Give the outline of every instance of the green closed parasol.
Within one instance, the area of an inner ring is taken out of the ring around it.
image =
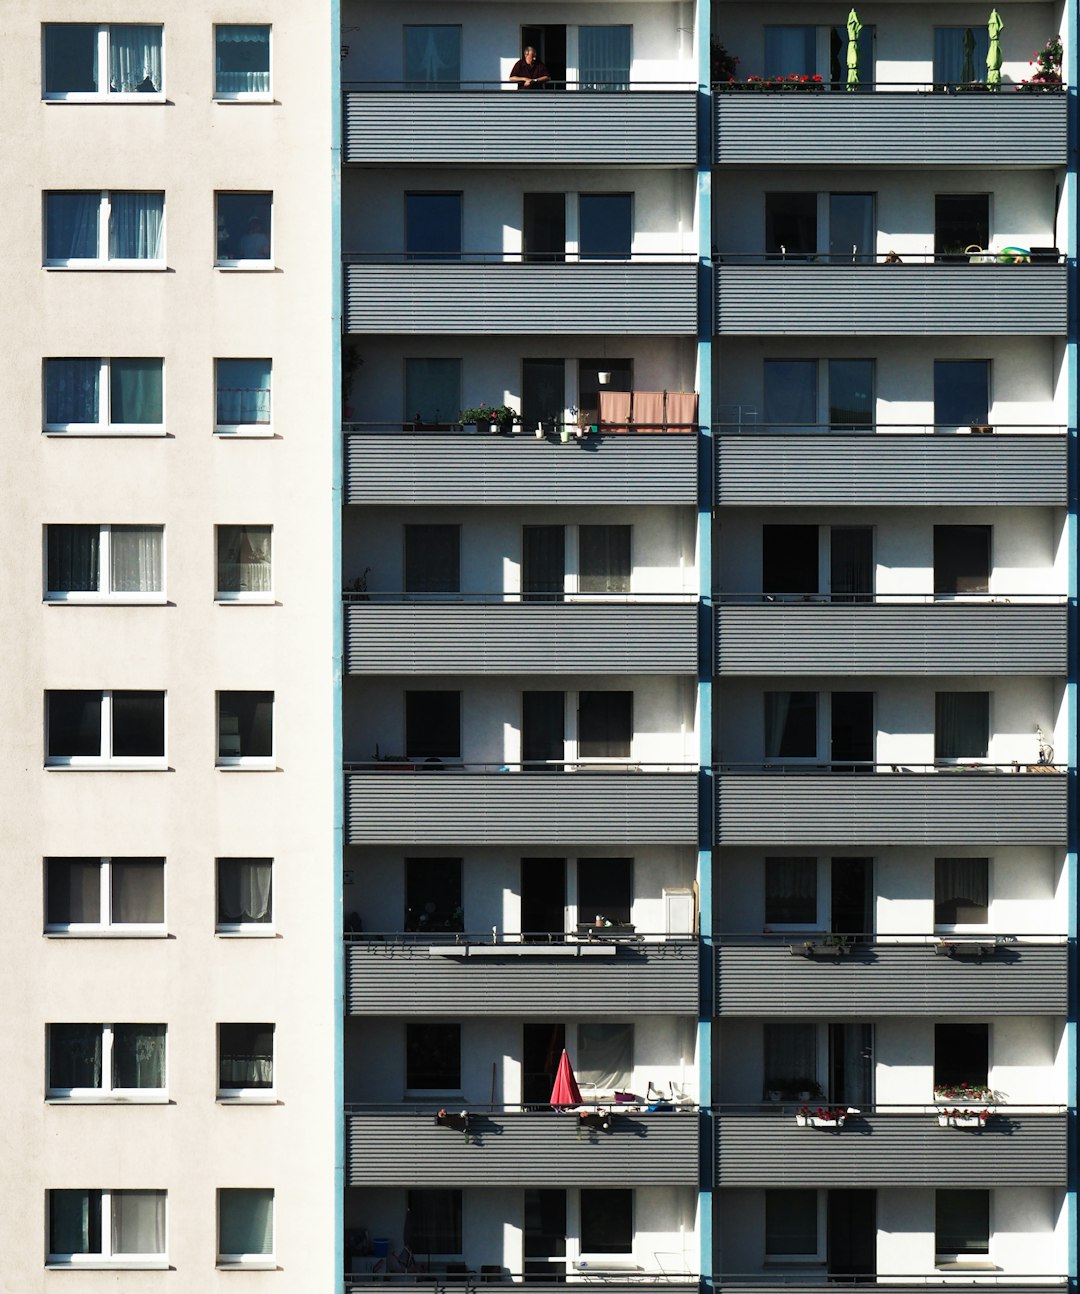
[[[999,86],[1001,82],[1001,70],[1003,59],[1000,36],[1005,24],[995,8],[990,15],[988,25],[989,43],[986,61],[987,69],[987,85],[992,86]]]
[[[963,60],[961,72],[961,83],[970,84],[975,78],[974,68],[975,38],[973,28],[967,27],[962,38]]]
[[[849,91],[859,84],[859,38],[863,25],[853,7],[848,15],[847,24],[848,42],[846,58],[847,68],[847,84]]]

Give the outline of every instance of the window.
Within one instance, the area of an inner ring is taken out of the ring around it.
[[[415,425],[423,425],[438,429],[446,429],[454,425],[462,408],[461,387],[462,361],[455,358],[406,358],[404,366],[404,417]]]
[[[406,1088],[410,1091],[435,1091],[458,1092],[461,1088],[461,1025],[453,1023],[407,1023],[406,1028]]]
[[[988,526],[967,526],[935,525],[933,529],[934,559],[934,591],[936,598],[989,592],[992,528]]]
[[[160,1190],[57,1189],[48,1191],[48,1249],[47,1262],[49,1266],[86,1266],[136,1268],[166,1268],[166,1191]]]
[[[461,65],[461,27],[457,25],[419,25],[407,24],[403,27],[404,49],[404,77],[407,89],[415,91],[432,90],[456,90],[460,88]]]
[[[218,1190],[218,1264],[226,1266],[242,1266],[264,1267],[271,1266],[274,1247],[274,1190],[267,1188],[231,1188]]]
[[[990,245],[990,195],[983,193],[935,196],[935,253],[938,259],[967,263],[970,248],[985,249]]]
[[[633,195],[629,193],[609,193],[593,194],[581,193],[579,197],[579,260],[627,260],[631,258],[633,234]]]
[[[583,1254],[632,1254],[634,1229],[633,1206],[633,1191],[629,1189],[580,1189],[580,1249]]]
[[[599,420],[600,392],[630,392],[633,388],[633,360],[628,358],[578,359],[578,393],[577,402],[583,417],[594,423]],[[606,376],[605,383],[601,386],[599,375],[602,371]]]
[[[404,929],[409,932],[435,933],[446,932],[461,932],[464,928],[462,885],[462,859],[446,857],[412,857],[405,859],[405,902]]]
[[[50,267],[91,268],[107,265],[118,265],[128,268],[164,268],[164,194],[160,192],[91,191],[54,191],[45,193],[45,266]]]
[[[218,1027],[218,1097],[225,1099],[242,1097],[254,1091],[265,1094],[274,1087],[274,1025],[270,1023],[220,1023]]]
[[[577,875],[579,924],[592,926],[599,920],[618,926],[627,926],[631,922],[633,858],[579,858]]]
[[[818,196],[816,192],[768,192],[764,194],[765,206],[765,254],[770,257],[793,258],[812,258],[818,252]]]
[[[634,1027],[632,1023],[582,1023],[578,1023],[577,1076],[582,1087],[591,1090],[595,1096],[609,1098],[614,1091],[632,1090]]]
[[[215,433],[236,435],[270,434],[272,361],[268,359],[228,359],[220,358],[215,361],[216,406],[215,413]]]
[[[565,1271],[567,1224],[567,1193],[565,1189],[527,1189],[523,1193],[523,1211],[522,1245],[525,1275],[550,1279]]]
[[[934,32],[934,80],[937,85],[944,85],[977,82],[985,82],[987,71],[987,56],[989,49],[989,38],[988,29],[985,23],[981,25],[948,27],[935,27]]]
[[[271,91],[270,68],[270,25],[220,24],[215,26],[215,99],[230,100],[268,97]]]
[[[216,197],[216,263],[219,267],[234,268],[269,268],[272,264],[272,218],[273,196],[272,192],[217,192]]]
[[[819,567],[819,538],[817,525],[764,524],[762,528],[762,590],[767,599],[800,600],[818,594],[821,582]]]
[[[935,1253],[937,1262],[961,1262],[986,1258],[989,1253],[990,1225],[990,1191],[940,1189],[935,1191]]]
[[[817,34],[813,26],[789,26],[765,25],[765,53],[764,74],[766,78],[791,75],[808,76],[814,75],[817,70],[816,52]]]
[[[161,434],[163,430],[163,364],[161,359],[133,358],[51,358],[44,361],[44,431],[54,433],[132,435]]]
[[[772,929],[779,926],[813,927],[817,922],[818,902],[818,861],[816,857],[803,856],[795,857],[765,857],[765,924]]]
[[[830,359],[828,363],[829,403],[829,417],[830,429],[844,431],[870,429],[874,425],[875,403],[875,364],[873,359]]]
[[[164,859],[129,857],[51,857],[45,859],[45,928],[48,933],[78,934],[99,932],[120,935],[150,932],[162,934],[164,926]]]
[[[218,738],[217,763],[218,767],[273,767],[273,723],[274,693],[270,691],[222,691],[217,693],[218,707]]]
[[[818,360],[770,360],[766,359],[763,364],[764,420],[767,430],[782,432],[795,431],[812,428],[818,423]]]
[[[218,933],[271,933],[273,917],[272,892],[272,858],[217,858],[217,904],[216,927]]]
[[[162,64],[162,25],[137,24],[47,23],[43,25],[44,69],[44,98],[54,100],[127,95],[160,95],[163,89]]]
[[[989,1055],[989,1024],[948,1023],[935,1025],[934,1062],[933,1078],[935,1093],[941,1088],[954,1088],[961,1084],[982,1088],[988,1087]]]
[[[47,525],[45,549],[45,600],[50,601],[164,601],[164,528],[159,526]]]
[[[272,527],[268,525],[248,525],[230,524],[216,526],[217,552],[216,600],[236,602],[272,602]]]
[[[462,1191],[455,1189],[413,1189],[407,1191],[407,1211],[411,1221],[410,1247],[427,1258],[437,1256],[441,1258],[460,1258],[463,1252],[462,1229]]]
[[[765,691],[764,697],[765,736],[764,743],[766,760],[799,759],[813,759],[817,757],[817,693],[808,691]]]
[[[985,857],[937,857],[935,861],[935,926],[954,927],[969,925],[986,926],[989,918],[989,859]]]
[[[459,759],[461,755],[460,723],[461,693],[456,691],[410,690],[405,692],[405,733],[406,755],[411,759]]]
[[[966,692],[935,692],[935,759],[985,759],[988,755],[990,716],[990,693],[978,691]]]
[[[460,527],[456,525],[408,524],[404,528],[404,592],[411,594],[456,594],[460,592]]]
[[[632,59],[632,25],[615,25],[595,26],[579,25],[578,30],[579,90],[628,90],[630,86],[630,71]]]
[[[763,1087],[766,1099],[806,1100],[822,1094],[818,1081],[818,1025],[811,1023],[767,1023],[763,1024]]]
[[[124,767],[163,767],[165,752],[165,693],[158,691],[113,691],[56,690],[46,692],[46,741],[45,764],[49,767],[91,767],[108,764]]]
[[[48,1061],[47,1094],[50,1098],[121,1097],[128,1100],[163,1098],[166,1086],[166,1026],[162,1024],[81,1024],[48,1024]]]
[[[871,193],[829,193],[829,260],[833,263],[873,263],[876,256],[876,234],[875,195]]]
[[[462,253],[462,215],[463,195],[459,192],[438,193],[422,192],[406,192],[405,197],[405,246],[406,258],[412,260],[460,260]]]
[[[633,735],[633,693],[629,691],[580,691],[578,697],[578,753],[581,758],[630,758]]]
[[[822,1230],[819,1224],[819,1206],[818,1191],[811,1189],[770,1189],[765,1191],[765,1260],[811,1263],[824,1262],[824,1253],[821,1241]]]
[[[966,429],[972,425],[984,425],[988,423],[990,398],[990,362],[986,360],[934,360],[934,425],[946,429],[959,428]]]
[[[631,584],[631,541],[632,527],[628,525],[581,525],[578,530],[579,552],[579,591],[585,593],[629,593]]]

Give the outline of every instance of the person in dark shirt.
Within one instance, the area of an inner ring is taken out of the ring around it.
[[[516,62],[510,73],[509,80],[517,82],[517,90],[543,90],[551,79],[547,67],[538,59],[535,47],[529,46],[523,50],[523,57]]]

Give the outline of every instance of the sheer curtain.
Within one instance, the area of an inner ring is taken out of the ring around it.
[[[160,924],[164,919],[163,892],[163,863],[159,860],[113,859],[111,863],[111,919],[114,923],[133,924]]]
[[[99,220],[101,205],[100,191],[62,192],[48,194],[46,200],[46,259],[52,261],[62,261],[74,259],[97,259],[99,255]]]
[[[935,860],[935,925],[971,924],[985,924],[988,919],[988,859],[984,857],[940,857]]]
[[[164,1025],[113,1025],[113,1087],[128,1089],[159,1089],[165,1087],[165,1058],[166,1038]]]
[[[111,1253],[116,1254],[163,1254],[165,1250],[165,1221],[166,1191],[117,1191],[112,1193],[111,1226],[112,1240]]]
[[[222,1088],[263,1088],[273,1086],[273,1049],[274,1031],[272,1025],[222,1025],[220,1039],[220,1084]]]
[[[95,425],[99,422],[99,386],[101,363],[100,359],[47,359],[45,373],[46,401],[46,425],[84,424]]]
[[[937,692],[936,696],[935,733],[935,758],[985,758],[988,753],[989,721],[989,694],[984,692]]]
[[[110,362],[110,406],[109,419],[112,424],[159,425],[163,419],[162,388],[162,365],[160,360],[153,359],[117,358]]]
[[[270,29],[264,25],[231,25],[222,25],[217,28],[217,56],[216,89],[219,94],[270,93],[269,51]]]
[[[778,1091],[784,1094],[794,1094],[806,1090],[814,1094],[817,1084],[817,1026],[813,1024],[767,1024],[763,1024],[765,1092]]]
[[[632,53],[632,28],[629,24],[603,26],[580,26],[578,30],[579,46],[579,88],[595,90],[625,90],[629,88]]]
[[[110,51],[110,89],[114,92],[160,92],[162,88],[162,30],[161,26],[112,24],[109,29]]]
[[[50,593],[95,592],[99,589],[99,554],[100,530],[98,526],[78,525],[54,525],[48,527],[47,550],[47,588]]]
[[[410,1234],[404,1241],[419,1255],[456,1255],[462,1253],[462,1192],[454,1189],[423,1189],[407,1191],[408,1230]]]
[[[412,90],[460,89],[461,61],[461,27],[456,25],[406,25],[404,29],[405,43],[404,59],[405,65],[405,79]]]
[[[631,527],[623,525],[581,525],[579,529],[579,591],[595,593],[629,593],[631,578]]]
[[[817,919],[817,857],[768,857],[765,861],[765,924],[814,924]]]
[[[61,1189],[50,1191],[49,1255],[101,1253],[101,1192],[96,1190]]]
[[[49,1059],[50,1087],[57,1089],[80,1088],[100,1088],[102,1084],[102,1026],[98,1024],[52,1025],[49,1031]]]
[[[157,260],[162,258],[163,208],[163,194],[156,192],[113,192],[110,196],[109,259]]]
[[[765,77],[816,74],[816,29],[812,26],[765,26]]]
[[[218,591],[224,593],[269,593],[272,586],[271,539],[271,526],[258,526],[225,525],[218,528]]]
[[[268,859],[224,859],[219,862],[219,921],[232,924],[267,922],[271,918],[272,864]]]
[[[217,364],[217,424],[226,425],[270,424],[271,419],[271,363],[267,360],[219,360]]]
[[[270,1254],[273,1250],[273,1191],[269,1189],[233,1189],[222,1189],[219,1193],[219,1241],[221,1254]]]
[[[113,592],[160,592],[162,588],[163,552],[163,527],[113,526],[111,530],[111,587]]]
[[[632,1023],[615,1024],[607,1023],[579,1023],[578,1028],[578,1061],[577,1076],[582,1086],[591,1088],[595,1094],[606,1094],[629,1089],[632,1081],[634,1027]]]
[[[960,83],[965,84],[974,81],[985,81],[987,72],[986,60],[989,47],[989,36],[987,26],[969,27],[937,27],[934,32],[934,81],[939,84]]]

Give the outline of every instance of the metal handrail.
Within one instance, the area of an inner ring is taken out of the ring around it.
[[[688,1099],[676,1097],[674,1102],[668,1093],[654,1090],[653,1095],[640,1095],[638,1103],[620,1102],[605,1098],[584,1097],[578,1105],[554,1108],[548,1101],[527,1103],[493,1102],[485,1100],[473,1101],[459,1094],[421,1098],[409,1097],[397,1102],[345,1102],[344,1113],[350,1117],[361,1117],[366,1114],[397,1115],[408,1118],[446,1113],[485,1117],[506,1116],[523,1116],[531,1118],[560,1118],[570,1121],[599,1107],[617,1114],[621,1109],[637,1117],[647,1114],[665,1116],[675,1113],[695,1113],[708,1108]],[[648,1112],[640,1107],[660,1102],[668,1108]]]
[[[372,602],[397,605],[406,604],[447,605],[480,605],[513,607],[541,605],[566,607],[583,604],[627,606],[637,604],[660,605],[692,605],[701,601],[698,592],[634,592],[630,593],[590,592],[526,592],[518,589],[490,592],[425,592],[393,590],[345,591],[342,595],[345,603]]]
[[[879,1272],[864,1277],[844,1275],[834,1283],[825,1284],[817,1277],[821,1268],[770,1268],[768,1272],[717,1274],[703,1278],[708,1286],[721,1292],[729,1288],[774,1290],[777,1286],[810,1287],[825,1294],[830,1290],[847,1291],[873,1291],[880,1294],[884,1283],[889,1289],[904,1291],[911,1287],[928,1286],[938,1291],[1020,1284],[1033,1287],[1068,1285],[1068,1275],[972,1270],[966,1277],[962,1270],[923,1272]]]
[[[1009,258],[1003,261],[997,259],[1004,253],[999,249],[983,249],[978,253],[957,252],[953,253],[911,251],[878,253],[784,252],[724,252],[713,249],[712,258],[717,265],[745,265],[793,268],[811,268],[824,265],[860,269],[879,267],[900,273],[906,268],[932,266],[968,266],[976,271],[988,268],[1028,268],[1039,266],[1072,264],[1066,254],[1056,250],[1027,249],[1032,253],[1022,260]],[[979,257],[991,257],[992,261],[983,261]]]
[[[496,933],[495,928],[476,931],[450,931],[444,930],[379,932],[345,931],[343,937],[346,943],[370,943],[381,949],[398,946],[418,946],[437,945],[441,947],[497,946],[515,949],[524,947],[565,946],[576,947],[593,943],[634,942],[650,943],[651,947],[674,944],[682,946],[698,944],[697,934],[674,934],[664,931],[650,931],[631,926],[608,925],[598,927],[584,921],[577,931],[505,931]]]
[[[396,92],[412,94],[431,93],[439,94],[517,92],[518,84],[505,78],[494,77],[481,79],[463,79],[445,82],[411,82],[401,78],[385,80],[363,79],[342,82],[342,92]],[[574,89],[575,93],[588,94],[682,92],[696,92],[699,88],[698,81],[608,81],[572,79],[549,79],[546,84],[553,89]],[[522,92],[522,97],[533,98],[536,92]]]
[[[396,252],[345,252],[342,257],[344,264],[394,264],[468,268],[480,264],[488,266],[507,265],[549,266],[584,265],[678,264],[697,265],[697,252],[632,252],[624,254],[617,248],[609,252],[584,254],[574,251],[546,254],[504,250],[418,253]]]
[[[942,931],[872,932],[835,934],[821,927],[779,930],[764,929],[758,932],[713,932],[712,942],[717,945],[728,944],[736,946],[764,946],[783,945],[817,939],[841,941],[849,948],[865,948],[877,946],[896,946],[920,949],[942,944],[975,944],[991,942],[998,946],[1007,947],[1023,944],[1067,945],[1071,938],[1064,932],[1053,933],[1041,932],[1001,933],[989,930],[984,933],[971,932],[955,933]]]
[[[381,1271],[376,1274],[345,1273],[346,1287],[356,1288],[373,1284],[400,1283],[415,1287],[417,1283],[431,1294],[440,1294],[446,1287],[470,1293],[493,1288],[511,1291],[530,1291],[538,1288],[564,1290],[569,1277],[577,1278],[571,1283],[587,1286],[599,1283],[611,1287],[626,1285],[689,1289],[699,1288],[702,1278],[697,1273],[670,1271],[634,1271],[608,1268],[601,1260],[582,1267],[552,1264],[552,1274],[524,1273],[511,1273],[498,1264],[499,1272],[476,1269],[460,1271]]]
[[[876,422],[863,428],[851,425],[837,426],[830,423],[812,423],[796,425],[789,423],[768,423],[758,420],[756,410],[748,409],[747,420],[734,422],[715,422],[711,424],[712,431],[722,434],[766,435],[812,435],[868,437],[877,434],[904,436],[920,435],[971,435],[970,426],[961,427],[954,424]],[[1001,424],[996,423],[971,425],[988,427],[994,435],[1001,436],[1048,434],[1063,436],[1069,431],[1066,424]]]
[[[803,776],[807,774],[833,773],[837,769],[841,774],[854,768],[862,772],[878,775],[936,775],[958,774],[969,775],[1052,771],[1063,773],[1068,771],[1068,764],[1036,761],[1025,764],[1015,761],[940,760],[932,763],[917,763],[904,759],[888,762],[876,762],[872,760],[829,760],[812,758],[805,761],[779,759],[775,762],[755,761],[719,762],[711,766],[715,773],[727,775],[760,774]]]
[[[363,422],[352,420],[343,423],[343,432],[347,435],[376,434],[412,434],[426,436],[449,436],[458,437],[477,434],[464,431],[464,424],[449,420],[435,424],[417,423],[407,418],[398,422]],[[598,423],[600,436],[607,434],[624,436],[692,435],[700,431],[700,424],[669,423],[664,430],[651,424],[641,428],[629,423]],[[579,423],[557,419],[543,419],[544,428],[552,434],[563,428],[579,429]],[[527,443],[536,438],[532,432],[523,430],[515,438]]]
[[[984,1097],[963,1098],[954,1097],[912,1102],[889,1101],[880,1103],[867,1102],[856,1106],[821,1095],[812,1096],[806,1099],[784,1097],[776,1101],[724,1102],[702,1107],[703,1111],[719,1116],[726,1114],[763,1114],[775,1117],[787,1117],[793,1107],[808,1105],[846,1109],[852,1116],[885,1118],[927,1114],[936,1116],[944,1107],[984,1105],[996,1107],[1001,1115],[1020,1114],[1051,1118],[1067,1115],[1071,1107],[1065,1103],[1012,1101],[1004,1102],[1000,1093],[991,1092]]]
[[[748,592],[714,594],[714,601],[722,605],[763,605],[799,608],[810,606],[839,606],[862,607],[886,605],[932,605],[936,607],[959,606],[966,608],[1036,605],[1068,605],[1069,597],[1064,593],[1041,594],[999,592],[951,594],[900,592],[881,593],[871,592],[854,594],[823,591],[812,593],[746,591]]]
[[[1064,82],[1049,83],[1003,82],[993,88],[980,81],[956,82],[936,82],[932,80],[908,81],[891,81],[872,78],[860,81],[852,95],[878,92],[945,95],[950,94],[1022,94],[1037,97],[1042,93],[1061,94],[1068,88]],[[752,82],[744,78],[712,82],[711,89],[714,94],[762,94],[772,96],[780,94],[819,94],[823,93],[846,94],[853,89],[843,80],[834,82],[827,80],[807,83],[770,81],[767,77]]]
[[[418,771],[496,774],[518,773],[549,778],[556,772],[620,775],[635,774],[639,772],[657,772],[672,775],[698,774],[702,769],[699,763],[687,761],[644,761],[629,757],[612,757],[609,761],[573,758],[516,762],[480,762],[404,756],[382,756],[363,761],[352,760],[343,762],[345,772],[394,771],[405,766]]]

